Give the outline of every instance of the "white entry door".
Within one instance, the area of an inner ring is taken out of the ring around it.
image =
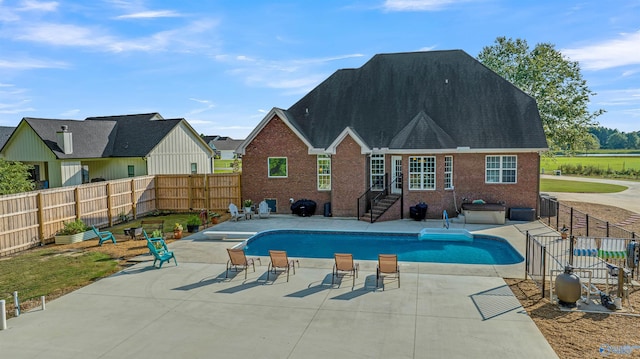
[[[392,177],[391,182],[392,180],[393,185],[391,189],[392,193],[396,194],[400,194],[402,191],[402,181],[396,179],[402,178],[402,156],[392,156],[391,160],[392,168]]]

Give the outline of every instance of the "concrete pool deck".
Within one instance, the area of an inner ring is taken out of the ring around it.
[[[375,261],[360,261],[360,275],[352,289],[350,277],[331,287],[332,260],[300,258],[300,266],[288,282],[282,273],[276,280],[266,281],[268,257],[244,281],[244,273],[231,272],[229,279],[225,279],[226,249],[238,243],[237,239],[215,240],[200,232],[170,244],[180,264],[167,263],[160,269],[152,269],[144,256],[140,263],[48,303],[45,310],[34,310],[7,321],[8,330],[0,331],[0,349],[4,357],[35,358],[196,358],[203,357],[316,358],[336,357],[347,358],[460,358],[485,357],[558,358],[501,277],[524,277],[524,264],[509,266],[458,265],[425,263],[401,263],[401,288],[394,279],[387,279],[384,292],[375,286]],[[351,219],[273,215],[271,218],[222,223],[207,230],[235,232],[252,232],[275,228],[324,229],[416,232],[425,227],[441,227],[440,221],[419,222],[408,220],[372,224]],[[514,222],[504,226],[451,224],[453,227],[505,237],[522,253],[525,231],[544,232],[550,230],[538,222]]]

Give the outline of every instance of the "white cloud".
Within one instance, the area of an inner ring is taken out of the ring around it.
[[[59,3],[54,1],[44,2],[32,0],[25,0],[21,2],[21,5],[16,9],[19,11],[40,11],[49,12],[56,11],[58,7]]]
[[[8,60],[0,59],[0,69],[24,70],[46,68],[55,68],[62,69],[70,67],[66,63],[58,61],[49,61],[30,59],[18,59]]]
[[[188,112],[186,117],[202,113],[211,109],[215,107],[215,104],[212,103],[212,101],[193,98],[189,98],[189,100],[196,102],[205,106],[200,108],[194,109]]]
[[[359,54],[348,54],[337,56],[289,60],[270,60],[256,59],[249,56],[239,55],[234,57],[226,55],[215,56],[216,60],[224,62],[231,62],[235,67],[228,72],[243,79],[249,86],[271,88],[285,90],[287,95],[306,93],[327,77],[327,72],[332,73],[336,69],[324,70],[324,65],[331,62],[362,57],[365,55]]]
[[[630,65],[640,65],[640,31],[633,33],[622,33],[618,38],[605,41],[579,48],[567,49],[561,50],[562,53],[574,61],[578,61],[583,69],[594,70],[599,70]]]
[[[71,109],[64,112],[60,113],[60,116],[69,118],[77,116],[81,111],[79,110],[81,109]]]
[[[145,11],[118,16],[117,15],[116,19],[143,19],[160,18],[175,17],[179,17],[184,16],[177,12],[170,10],[159,10],[155,11],[149,10],[150,11]]]
[[[204,47],[203,42],[198,42],[196,35],[201,34],[215,27],[216,23],[209,21],[195,21],[184,27],[171,30],[158,32],[145,37],[141,37],[130,39],[116,37],[101,28],[80,26],[69,24],[45,23],[34,24],[31,26],[19,28],[12,36],[17,40],[36,42],[57,46],[78,47],[90,48],[99,51],[111,52],[146,51],[176,51],[183,52],[195,48]]]
[[[466,2],[471,0],[386,0],[383,5],[383,9],[387,11],[395,11],[399,12],[408,11],[439,11],[457,3]]]
[[[640,88],[632,88],[634,89],[612,90],[606,90],[598,92],[594,99],[596,103],[600,106],[627,106],[640,107]]]

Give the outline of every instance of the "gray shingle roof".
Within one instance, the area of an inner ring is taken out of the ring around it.
[[[105,117],[91,117],[83,121],[73,120],[63,120],[32,118],[23,118],[58,158],[96,158],[119,157],[143,157],[149,154],[154,147],[176,126],[180,123],[181,119],[170,119],[166,120],[156,114],[113,116]],[[72,133],[73,153],[65,155],[58,145],[56,132],[60,131],[62,125],[68,126],[68,131]]]
[[[226,137],[222,140],[214,140],[213,143],[216,149],[220,151],[226,150],[230,150],[234,151],[242,144],[244,140],[236,140]]]
[[[450,50],[376,55],[360,68],[339,70],[319,85],[286,111],[287,118],[316,148],[325,148],[348,126],[352,127],[370,147],[397,149],[447,149],[459,147],[484,148],[546,148],[547,144],[535,100],[461,50]]]
[[[15,127],[12,127],[0,126],[0,149],[2,149],[6,142],[9,138],[15,129]]]

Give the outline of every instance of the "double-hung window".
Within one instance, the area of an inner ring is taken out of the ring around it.
[[[486,156],[486,164],[485,179],[486,183],[517,183],[517,156],[513,155],[506,155],[504,156]]]
[[[374,190],[383,190],[385,186],[384,180],[385,168],[385,159],[383,154],[373,154],[370,158],[370,174],[371,188]]]
[[[331,190],[331,158],[327,155],[317,155],[317,166],[318,170],[317,177],[317,189],[320,191]]]
[[[435,178],[436,158],[432,156],[414,156],[409,158],[409,190],[435,190],[436,185]]]
[[[453,189],[453,156],[445,156],[444,159],[444,189]]]

